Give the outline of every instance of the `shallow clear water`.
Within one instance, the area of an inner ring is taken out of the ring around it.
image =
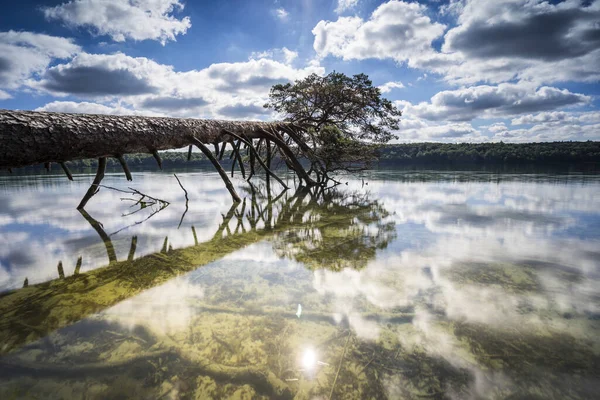
[[[217,174],[206,172],[178,172],[178,176],[188,193],[187,213],[184,193],[171,173],[138,172],[130,183],[119,174],[109,174],[102,184],[125,191],[129,186],[168,204],[144,197],[145,207],[140,207],[140,196],[102,187],[82,214],[75,209],[93,176],[79,175],[74,183],[59,175],[0,176],[0,399],[9,398],[385,398],[593,398],[600,390],[600,175],[515,174],[457,171],[387,171],[368,172],[324,195],[292,190],[283,193],[274,184],[270,196],[259,179],[253,189],[241,180],[235,182],[246,201],[235,209]]]

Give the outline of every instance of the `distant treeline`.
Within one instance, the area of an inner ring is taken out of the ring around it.
[[[167,151],[160,154],[164,168],[175,167],[182,167],[204,165],[212,165],[206,157],[200,153],[192,153],[191,159],[188,162],[188,152]],[[157,163],[152,154],[140,153],[138,154],[125,154],[124,158],[130,168],[143,167],[152,167],[157,168]],[[97,159],[84,159],[67,162],[67,165],[73,168],[83,168],[96,167],[97,163]],[[117,158],[107,158],[107,167],[116,167],[121,168]],[[228,159],[228,154],[226,153],[223,160]]]
[[[387,145],[380,148],[380,164],[384,165],[395,164],[529,164],[559,164],[600,163],[600,142],[586,141],[588,142],[554,142],[514,144],[510,143],[478,143],[474,144],[466,143],[456,144],[434,143],[419,143]]]
[[[600,142],[586,141],[588,142],[555,142],[512,144],[504,143],[453,144],[437,143],[418,143],[385,145],[380,148],[380,158],[379,165],[383,167],[398,165],[404,166],[411,165],[424,165],[453,166],[478,164],[483,165],[541,165],[564,164],[593,164],[600,165]],[[179,168],[203,166],[211,166],[210,162],[199,152],[192,153],[191,161],[187,161],[187,152],[168,151],[160,153],[165,168]],[[129,154],[124,157],[131,168],[144,168],[149,167],[156,168],[156,162],[151,154]],[[95,168],[98,160],[92,159],[72,161],[66,163],[72,168]],[[118,161],[113,158],[107,158],[108,167],[120,168]],[[225,151],[222,163],[226,166],[230,165],[229,156],[229,151]],[[44,167],[40,165],[29,168],[36,170]]]

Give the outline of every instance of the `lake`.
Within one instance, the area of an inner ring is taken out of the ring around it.
[[[256,178],[252,187],[238,177],[233,181],[244,201],[235,208],[219,176],[211,171],[175,171],[190,201],[172,172],[135,171],[131,183],[120,173],[108,173],[99,192],[81,213],[75,208],[94,177],[90,174],[76,174],[74,183],[56,174],[0,175],[0,398],[89,399],[321,398],[458,399],[590,399],[600,393],[600,175],[556,172],[516,174],[480,171],[378,170],[342,178],[343,184],[320,193],[294,188],[294,179],[289,176],[290,191]]]

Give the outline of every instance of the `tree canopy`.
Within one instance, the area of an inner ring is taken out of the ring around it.
[[[283,115],[284,119],[302,127],[304,133],[301,139],[313,149],[313,169],[324,174],[337,169],[350,169],[371,161],[376,154],[374,145],[386,143],[395,138],[393,131],[398,130],[401,113],[390,101],[382,97],[380,91],[365,74],[358,74],[350,77],[342,73],[333,72],[325,76],[314,74],[292,83],[274,85],[270,92],[270,99],[265,106]]]

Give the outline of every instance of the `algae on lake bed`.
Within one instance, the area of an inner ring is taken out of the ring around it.
[[[254,206],[252,200],[223,215],[226,220],[206,242],[187,227],[186,234],[195,238],[197,246],[170,249],[171,232],[162,253],[111,263],[107,268],[71,276],[46,284],[34,284],[0,298],[4,302],[2,344],[10,347],[0,358],[0,398],[269,398],[433,398],[514,399],[525,398],[588,399],[600,390],[600,353],[597,280],[598,258],[594,240],[564,237],[577,219],[572,216],[519,213],[483,208],[481,202],[515,198],[510,207],[535,208],[526,201],[534,196],[520,186],[415,184],[369,183],[379,200],[372,201],[373,196],[347,196],[318,199],[302,193],[281,197],[282,203]],[[544,188],[542,199],[550,198],[563,188]],[[579,210],[589,205],[570,201],[556,202]],[[34,323],[11,324],[20,318]],[[509,194],[492,193],[505,187]]]
[[[3,384],[0,390],[3,398],[18,398],[42,394],[48,398],[128,398],[132,393],[145,398],[292,398],[305,399],[325,397],[344,398],[461,398],[478,397],[478,385],[483,385],[488,398],[512,398],[525,395],[543,398],[589,399],[600,361],[600,357],[592,342],[549,330],[542,333],[524,332],[439,318],[425,323],[421,320],[426,313],[417,305],[413,312],[378,308],[366,301],[356,301],[350,314],[336,318],[332,301],[311,287],[312,272],[300,264],[290,265],[285,260],[249,261],[248,256],[268,253],[270,242],[261,242],[212,264],[153,288],[69,327],[63,328],[4,357],[0,362]],[[357,328],[357,319],[378,329],[371,338]],[[300,319],[295,314],[297,302],[304,306]],[[306,361],[307,352],[314,354],[314,359]],[[577,376],[564,375],[577,370]]]

